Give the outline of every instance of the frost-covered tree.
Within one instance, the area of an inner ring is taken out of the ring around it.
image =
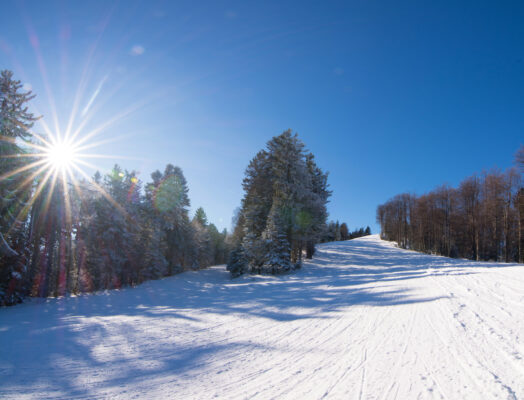
[[[80,275],[82,282],[81,287],[90,290],[118,288],[125,285],[132,285],[141,282],[140,274],[144,253],[142,236],[143,232],[141,213],[140,183],[135,173],[123,170],[116,164],[113,169],[101,179],[96,176],[91,184],[85,182],[83,192],[84,201],[81,207],[81,214],[83,221],[78,230],[78,239],[81,244],[79,249],[82,268]]]
[[[23,91],[21,82],[14,79],[12,72],[5,70],[0,72],[0,304],[13,304],[20,301],[24,293],[23,282],[27,271],[28,219],[30,208],[28,204],[32,189],[33,180],[27,178],[31,172],[30,164],[34,161],[29,157],[18,157],[27,152],[24,143],[30,142],[32,138],[30,130],[36,119],[33,114],[28,111],[28,104],[34,96],[30,91]]]
[[[247,267],[247,263],[246,258],[243,253],[243,247],[240,245],[238,245],[230,252],[227,264],[227,269],[231,274],[232,277],[237,277],[247,272],[248,272]]]
[[[324,227],[327,214],[326,205],[330,193],[327,189],[327,175],[322,172],[315,163],[312,155],[306,153],[304,144],[299,140],[297,135],[288,130],[268,142],[266,150],[260,151],[251,161],[246,170],[243,185],[245,194],[233,234],[233,251],[228,268],[234,276],[245,271],[255,273],[268,272],[275,273],[288,270],[301,265],[303,249],[308,249],[307,254],[311,257],[314,250],[314,243],[318,242]]]
[[[264,250],[265,254],[264,262],[261,269],[262,272],[275,274],[275,273],[288,271],[293,268],[290,255],[291,250],[291,246],[286,233],[285,215],[283,217],[283,208],[275,201],[269,214],[265,230],[263,234],[263,238],[265,242]]]
[[[202,207],[199,207],[196,211],[193,220],[195,220],[199,222],[203,227],[206,227],[208,223],[207,215]]]
[[[228,236],[226,228],[220,233],[214,224],[208,224],[207,229],[210,239],[211,251],[212,265],[218,265],[223,264],[227,262],[228,252],[227,236]]]
[[[193,263],[192,267],[197,268],[209,266],[213,260],[213,255],[211,238],[207,226],[207,217],[202,207],[200,207],[196,212],[191,224],[193,238],[192,242],[193,256]]]
[[[152,174],[153,181],[146,186],[146,196],[152,207],[152,213],[158,228],[162,231],[164,244],[162,248],[166,251],[164,255],[168,263],[167,274],[170,275],[182,271],[184,267],[195,265],[194,250],[192,246],[193,234],[188,212],[190,204],[188,193],[187,182],[181,168],[168,164],[163,173],[157,171]]]

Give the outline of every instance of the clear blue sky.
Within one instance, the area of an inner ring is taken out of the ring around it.
[[[82,121],[82,114],[91,115],[84,132],[120,116],[91,141],[118,139],[90,151],[128,159],[95,159],[102,172],[116,161],[125,168],[139,170],[142,181],[148,181],[150,173],[170,162],[183,168],[189,184],[192,207],[204,206],[210,220],[220,227],[229,227],[233,210],[240,204],[242,175],[250,159],[273,136],[290,127],[300,135],[323,169],[329,171],[333,194],[329,208],[331,218],[347,222],[351,228],[368,225],[376,232],[375,206],[402,191],[422,193],[442,183],[456,184],[463,178],[482,169],[511,167],[514,153],[524,138],[524,2],[393,1],[291,2],[225,2],[127,1],[50,1],[2,2],[0,18],[0,69],[9,68],[38,95],[33,104],[53,128],[53,102],[61,129],[66,129],[76,96],[80,99],[75,127]]]

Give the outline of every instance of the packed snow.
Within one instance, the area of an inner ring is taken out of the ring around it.
[[[374,235],[354,240],[320,245],[314,259],[297,272],[278,276],[245,276],[232,280],[223,265],[146,283],[139,287],[82,296],[38,301],[0,310],[0,398],[44,399],[49,398],[148,398],[207,399],[211,398],[370,399],[524,399],[524,265],[483,263],[420,254],[398,248]]]

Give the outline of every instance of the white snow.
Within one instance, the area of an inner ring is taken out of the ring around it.
[[[315,259],[297,273],[281,276],[246,276],[232,280],[222,266],[146,283],[137,288],[26,304],[0,310],[0,398],[145,398],[207,399],[211,398],[372,399],[524,399],[524,266],[513,264],[480,263],[425,255],[399,249],[375,236],[351,241],[320,245]]]

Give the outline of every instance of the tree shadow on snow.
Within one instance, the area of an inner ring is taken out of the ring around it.
[[[42,388],[48,387],[57,391],[51,397],[103,397],[105,388],[124,386],[131,380],[138,381],[165,374],[184,374],[202,366],[215,354],[226,351],[249,351],[255,345],[237,340],[194,342],[183,336],[181,326],[188,325],[186,335],[191,335],[197,325],[205,327],[212,321],[221,321],[212,315],[235,316],[253,321],[266,319],[276,323],[285,323],[302,319],[331,319],[335,312],[354,306],[386,307],[434,301],[445,297],[420,297],[399,281],[473,273],[470,261],[431,256],[398,249],[384,242],[358,240],[320,245],[313,262],[307,262],[301,270],[282,276],[248,276],[232,279],[223,266],[187,273],[157,281],[148,282],[138,287],[75,297],[48,300],[41,304],[28,304],[0,310],[0,342],[5,344],[0,350],[0,397],[15,397],[21,393],[38,396]],[[134,322],[139,319],[143,325],[144,318],[151,319],[151,326],[163,328],[161,332],[137,331]],[[91,371],[100,371],[100,376],[93,375]],[[182,337],[172,337],[173,330]],[[86,370],[90,371],[88,380],[84,374]],[[115,356],[115,349],[122,349]]]

